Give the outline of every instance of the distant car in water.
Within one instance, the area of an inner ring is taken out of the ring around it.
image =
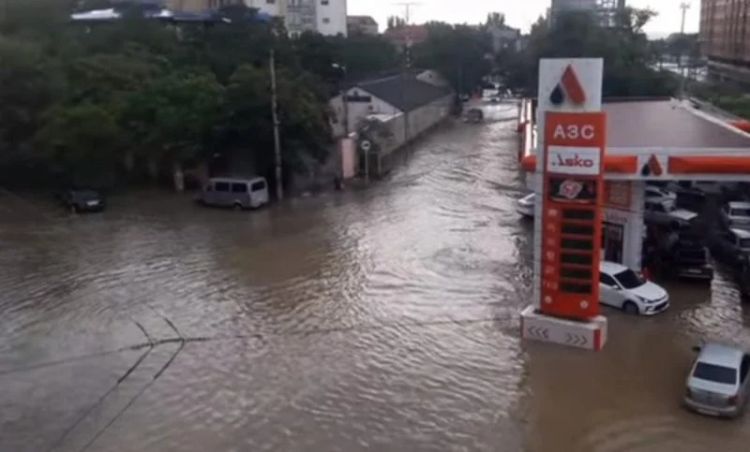
[[[600,265],[600,293],[601,303],[616,308],[620,309],[629,314],[654,315],[664,311],[669,307],[669,296],[665,289],[652,282],[646,280],[632,270],[620,264],[603,261]]]
[[[720,220],[725,227],[732,228],[737,228],[750,229],[750,202],[729,202],[720,212]]]
[[[748,400],[750,364],[750,355],[742,350],[725,345],[710,343],[696,349],[700,352],[692,366],[686,382],[686,392],[684,398],[685,405],[693,411],[710,416],[736,417],[742,414]]]
[[[59,201],[68,209],[76,213],[89,212],[99,212],[105,209],[105,198],[97,191],[89,189],[69,189],[59,192],[57,195]]]
[[[517,212],[524,217],[529,218],[533,218],[535,215],[535,202],[536,196],[533,192],[517,201]]]
[[[229,207],[237,209],[248,209],[261,207],[269,202],[269,196],[268,185],[266,179],[261,177],[248,178],[250,179],[230,178],[212,178],[206,185],[197,199],[201,203],[208,206],[225,207]]]

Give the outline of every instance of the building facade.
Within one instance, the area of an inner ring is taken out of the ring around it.
[[[347,0],[166,0],[166,8],[172,11],[197,13],[215,10],[228,6],[240,4],[256,9],[261,13],[277,17],[283,17],[288,31],[293,35],[297,35],[307,31],[317,32],[326,35],[347,35]]]
[[[312,31],[331,36],[340,35],[347,36],[347,0],[274,0],[277,1],[285,1],[286,7],[285,23],[290,34],[297,35],[307,31]]]
[[[417,138],[442,121],[450,114],[454,93],[446,81],[435,71],[423,71],[418,73],[395,74],[387,77],[359,82],[345,90],[343,95],[334,96],[329,102],[332,115],[331,120],[332,132],[335,139],[343,138],[353,132],[357,133],[359,143],[358,148],[364,150],[363,143],[367,142],[371,147],[368,158],[369,174],[376,175],[381,174],[393,165],[395,154],[403,145]]]
[[[701,4],[700,38],[704,55],[708,58],[709,74],[713,79],[734,81],[746,85],[750,85],[750,30],[750,0],[703,0]]]

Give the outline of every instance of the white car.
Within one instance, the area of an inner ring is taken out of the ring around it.
[[[677,198],[677,194],[674,192],[660,187],[655,185],[647,185],[645,189],[645,199],[668,199],[676,202]]]
[[[724,345],[712,343],[698,348],[700,352],[692,367],[686,383],[687,387],[684,402],[687,407],[699,413],[714,416],[735,417],[741,415],[748,400],[750,364],[750,355],[739,349]]]
[[[535,202],[536,196],[533,192],[517,201],[517,210],[521,215],[525,217],[532,218],[535,216]]]
[[[722,222],[726,227],[733,228],[743,228],[745,229],[750,228],[750,203],[746,202],[730,202],[721,210],[720,215]]]
[[[654,283],[644,279],[632,270],[620,264],[603,261],[600,265],[600,295],[601,303],[616,308],[620,309],[629,314],[654,315],[664,311],[669,307],[669,296],[666,290]]]

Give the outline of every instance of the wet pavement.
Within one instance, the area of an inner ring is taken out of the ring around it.
[[[718,446],[724,451],[746,451],[750,442],[750,417],[728,422],[692,415],[679,407],[693,346],[703,336],[750,347],[750,311],[740,304],[737,290],[719,273],[712,287],[669,282],[673,305],[667,313],[653,318],[630,318],[610,309],[610,342],[600,355],[519,341],[518,311],[531,301],[531,224],[520,220],[514,209],[523,184],[517,169],[515,122],[498,120],[478,126],[459,124],[446,126],[416,144],[390,176],[366,190],[299,199],[252,213],[199,208],[184,197],[152,191],[111,198],[110,209],[101,215],[75,216],[49,208],[43,201],[26,202],[0,194],[0,448],[1,452],[50,451],[447,451],[705,451]],[[515,118],[515,107],[497,106],[489,119]]]

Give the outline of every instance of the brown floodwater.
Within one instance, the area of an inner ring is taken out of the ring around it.
[[[750,315],[732,284],[719,274],[711,287],[670,282],[673,308],[656,318],[630,318],[609,309],[610,343],[598,354],[519,341],[518,311],[531,301],[531,225],[520,220],[513,207],[524,186],[516,162],[517,141],[513,106],[497,106],[484,125],[447,124],[412,147],[391,175],[367,189],[297,199],[252,213],[199,208],[184,197],[151,190],[114,197],[104,214],[77,216],[53,208],[46,199],[0,196],[0,452],[77,451],[450,451],[747,451],[750,446],[750,417],[727,422],[692,415],[680,407],[684,379],[692,357],[691,346],[704,337],[750,346]]]

